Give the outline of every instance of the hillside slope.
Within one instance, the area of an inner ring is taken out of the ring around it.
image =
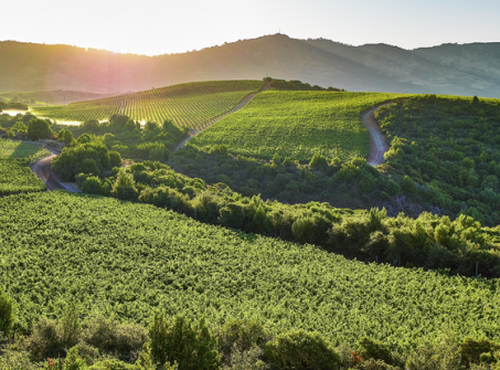
[[[413,347],[451,331],[460,339],[470,336],[486,336],[494,340],[500,339],[497,304],[499,297],[498,282],[441,276],[434,273],[351,261],[309,245],[299,245],[202,224],[183,216],[153,207],[114,200],[59,192],[45,193],[0,198],[0,220],[4,228],[0,230],[0,239],[5,247],[0,250],[0,279],[17,302],[19,322],[22,328],[44,315],[51,317],[59,314],[66,301],[77,300],[85,316],[94,310],[125,320],[147,324],[155,311],[162,310],[170,317],[183,312],[194,318],[204,315],[209,322],[223,322],[229,318],[254,318],[274,329],[292,329],[317,330],[334,343],[354,344],[364,334],[401,348]]]
[[[102,50],[87,49],[63,45],[41,45],[6,41],[0,43],[0,91],[23,91],[64,89],[106,93],[146,90],[155,87],[197,81],[231,79],[260,79],[266,75],[278,78],[296,79],[326,87],[333,86],[353,91],[371,91],[413,93],[430,93],[494,97],[500,96],[500,62],[497,56],[500,52],[500,43],[460,45],[447,45],[410,51],[382,44],[355,47],[323,39],[311,40],[297,40],[281,34],[250,39],[181,54],[162,55],[152,57],[128,54],[117,54]]]

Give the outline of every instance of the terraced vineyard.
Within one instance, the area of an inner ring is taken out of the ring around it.
[[[368,157],[370,142],[368,131],[360,120],[360,112],[376,104],[401,96],[397,94],[377,93],[360,93],[313,91],[266,91],[259,94],[243,109],[221,120],[195,137],[191,142],[199,146],[226,145],[231,153],[267,159],[271,158],[277,153],[282,159],[287,156],[293,160],[309,161],[315,153],[320,153],[330,159],[338,157],[342,160],[347,160],[357,156]]]
[[[66,302],[78,301],[85,316],[97,310],[108,316],[114,313],[119,319],[149,324],[152,313],[163,309],[170,318],[182,312],[194,318],[204,315],[209,323],[222,323],[230,317],[254,318],[275,330],[300,329],[320,331],[335,344],[353,344],[364,334],[400,348],[415,347],[427,340],[431,341],[446,332],[453,332],[459,341],[468,336],[500,340],[499,298],[498,282],[445,276],[430,272],[350,261],[338,255],[330,254],[317,247],[284,242],[278,239],[250,235],[200,223],[181,215],[151,206],[122,202],[112,199],[77,195],[61,192],[52,192],[0,198],[0,281],[17,303],[19,323],[23,328],[42,316],[59,317]]]
[[[161,123],[166,119],[170,119],[179,127],[185,126],[200,130],[213,119],[228,112],[250,93],[258,91],[263,85],[263,81],[245,80],[238,81],[217,81],[188,83],[160,88],[102,99],[72,103],[66,106],[40,107],[34,109],[35,114],[53,119],[72,121],[84,121],[93,119],[102,120],[107,120],[114,114],[120,114],[122,105],[124,114],[135,120],[142,121],[153,121]]]

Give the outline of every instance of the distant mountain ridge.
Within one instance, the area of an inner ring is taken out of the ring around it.
[[[185,82],[236,79],[260,79],[266,76],[287,79],[295,79],[325,87],[332,86],[352,91],[369,91],[415,93],[431,93],[457,95],[474,95],[500,98],[500,43],[446,44],[439,46],[409,50],[383,44],[372,44],[356,47],[323,39],[296,40],[281,34],[249,39],[182,54],[169,54],[151,57],[142,55],[120,54],[102,50],[88,49],[64,45],[44,45],[8,41],[0,42],[0,92],[54,90],[60,89],[86,91],[96,93],[110,93],[142,90]]]

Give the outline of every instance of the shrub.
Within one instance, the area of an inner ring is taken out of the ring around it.
[[[137,324],[121,324],[112,318],[106,318],[102,315],[98,315],[91,320],[84,333],[84,340],[92,346],[100,349],[103,353],[117,356],[120,360],[130,361],[140,352],[147,340],[147,330],[143,327]]]
[[[334,350],[328,342],[320,336],[320,334],[315,332],[311,333],[300,330],[279,335],[273,340],[266,344],[265,357],[272,363],[282,370],[295,370],[302,369],[327,370],[339,368],[341,363],[339,355]]]
[[[293,165],[293,163],[289,157],[285,157],[285,158],[283,162],[283,166],[285,167],[289,167]]]
[[[110,165],[110,167],[120,167],[122,162],[122,158],[120,153],[116,151],[109,151]]]
[[[220,365],[220,357],[217,351],[215,338],[211,333],[205,323],[204,319],[200,319],[197,323],[193,324],[183,316],[176,316],[171,323],[167,323],[164,315],[160,314],[155,316],[152,324],[149,329],[149,335],[151,346],[151,355],[153,362],[161,366],[167,362],[172,363],[177,362],[180,370],[197,370],[202,369],[206,370],[219,369]]]
[[[94,159],[90,158],[84,158],[80,166],[80,171],[85,174],[90,174],[99,175],[100,171]]]
[[[368,359],[381,360],[388,364],[393,364],[393,359],[390,350],[382,342],[376,341],[366,337],[364,337],[359,344],[361,348],[359,353],[363,359]]]
[[[231,360],[235,354],[235,351],[238,351],[241,358],[245,356],[245,352],[251,350],[256,347],[260,348],[264,348],[266,342],[270,340],[270,335],[259,322],[253,320],[247,321],[236,319],[234,319],[225,324],[218,334],[219,351],[225,364],[231,363]],[[260,353],[259,358],[262,353]]]
[[[41,139],[46,139],[50,138],[53,133],[51,129],[47,120],[33,118],[29,122],[28,131],[28,135],[29,139],[34,141]]]
[[[242,207],[239,204],[230,203],[223,207],[219,209],[219,216],[218,220],[222,225],[233,228],[240,228],[243,224],[245,218],[245,214]]]
[[[415,184],[411,178],[409,176],[405,175],[402,180],[402,188],[406,195],[413,196],[417,195],[417,189]]]
[[[9,337],[12,333],[13,325],[15,320],[14,307],[13,300],[5,293],[0,289],[0,331],[4,333],[3,336]]]
[[[111,191],[111,195],[119,199],[126,200],[133,200],[137,199],[138,195],[138,191],[135,186],[135,182],[132,174],[128,173],[123,169],[118,173],[117,178],[112,187]]]
[[[101,180],[96,176],[91,176],[86,178],[81,185],[81,191],[88,194],[101,194]]]
[[[389,179],[385,187],[386,192],[391,195],[397,195],[401,194],[401,187],[396,182],[391,179]]]
[[[315,153],[309,164],[309,167],[312,168],[316,168],[321,166],[325,166],[327,165],[327,161],[325,157],[322,155],[318,153]]]
[[[496,343],[487,339],[483,338],[476,340],[470,338],[466,338],[459,346],[460,350],[460,354],[461,364],[467,368],[470,368],[471,364],[481,364],[481,356],[486,360],[486,356],[482,356],[484,354],[490,354],[493,358],[494,353],[500,350],[500,343]]]
[[[57,325],[57,321],[45,318],[41,318],[36,324],[32,335],[29,340],[28,347],[32,355],[33,356],[38,359],[54,358],[61,357],[64,352],[62,343]]]

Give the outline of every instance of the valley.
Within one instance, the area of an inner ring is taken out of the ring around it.
[[[159,336],[183,322],[185,333],[197,326],[204,337],[190,339],[195,346],[203,342],[216,355],[210,368],[227,368],[244,352],[250,361],[283,370],[295,360],[308,368],[322,368],[320,354],[329,359],[325,368],[346,369],[416,369],[432,357],[440,370],[451,360],[459,368],[471,369],[485,364],[483,353],[492,353],[488,363],[497,364],[493,353],[500,348],[497,305],[500,252],[498,157],[499,100],[455,96],[350,92],[269,78],[258,81],[215,81],[191,83],[53,107],[32,108],[26,115],[0,115],[0,155],[2,163],[0,210],[0,287],[16,304],[15,324],[3,327],[5,333],[15,332],[28,338],[20,347],[4,346],[0,365],[28,355],[30,369],[72,359],[70,353],[79,353],[87,368],[169,368],[167,350],[160,350]],[[39,160],[32,168],[46,166],[46,172],[77,185],[82,193],[77,194],[45,185],[30,171],[29,163]],[[27,142],[29,138],[64,146],[57,156]],[[290,340],[315,342],[315,350],[303,344],[290,353],[279,346]],[[96,340],[99,329],[122,336],[120,344],[110,337]],[[56,125],[51,120],[82,119],[80,126]],[[64,336],[65,329],[76,333],[73,339]],[[161,318],[175,326],[161,328]],[[305,351],[307,359],[293,357]],[[37,114],[51,119],[36,119]]]

